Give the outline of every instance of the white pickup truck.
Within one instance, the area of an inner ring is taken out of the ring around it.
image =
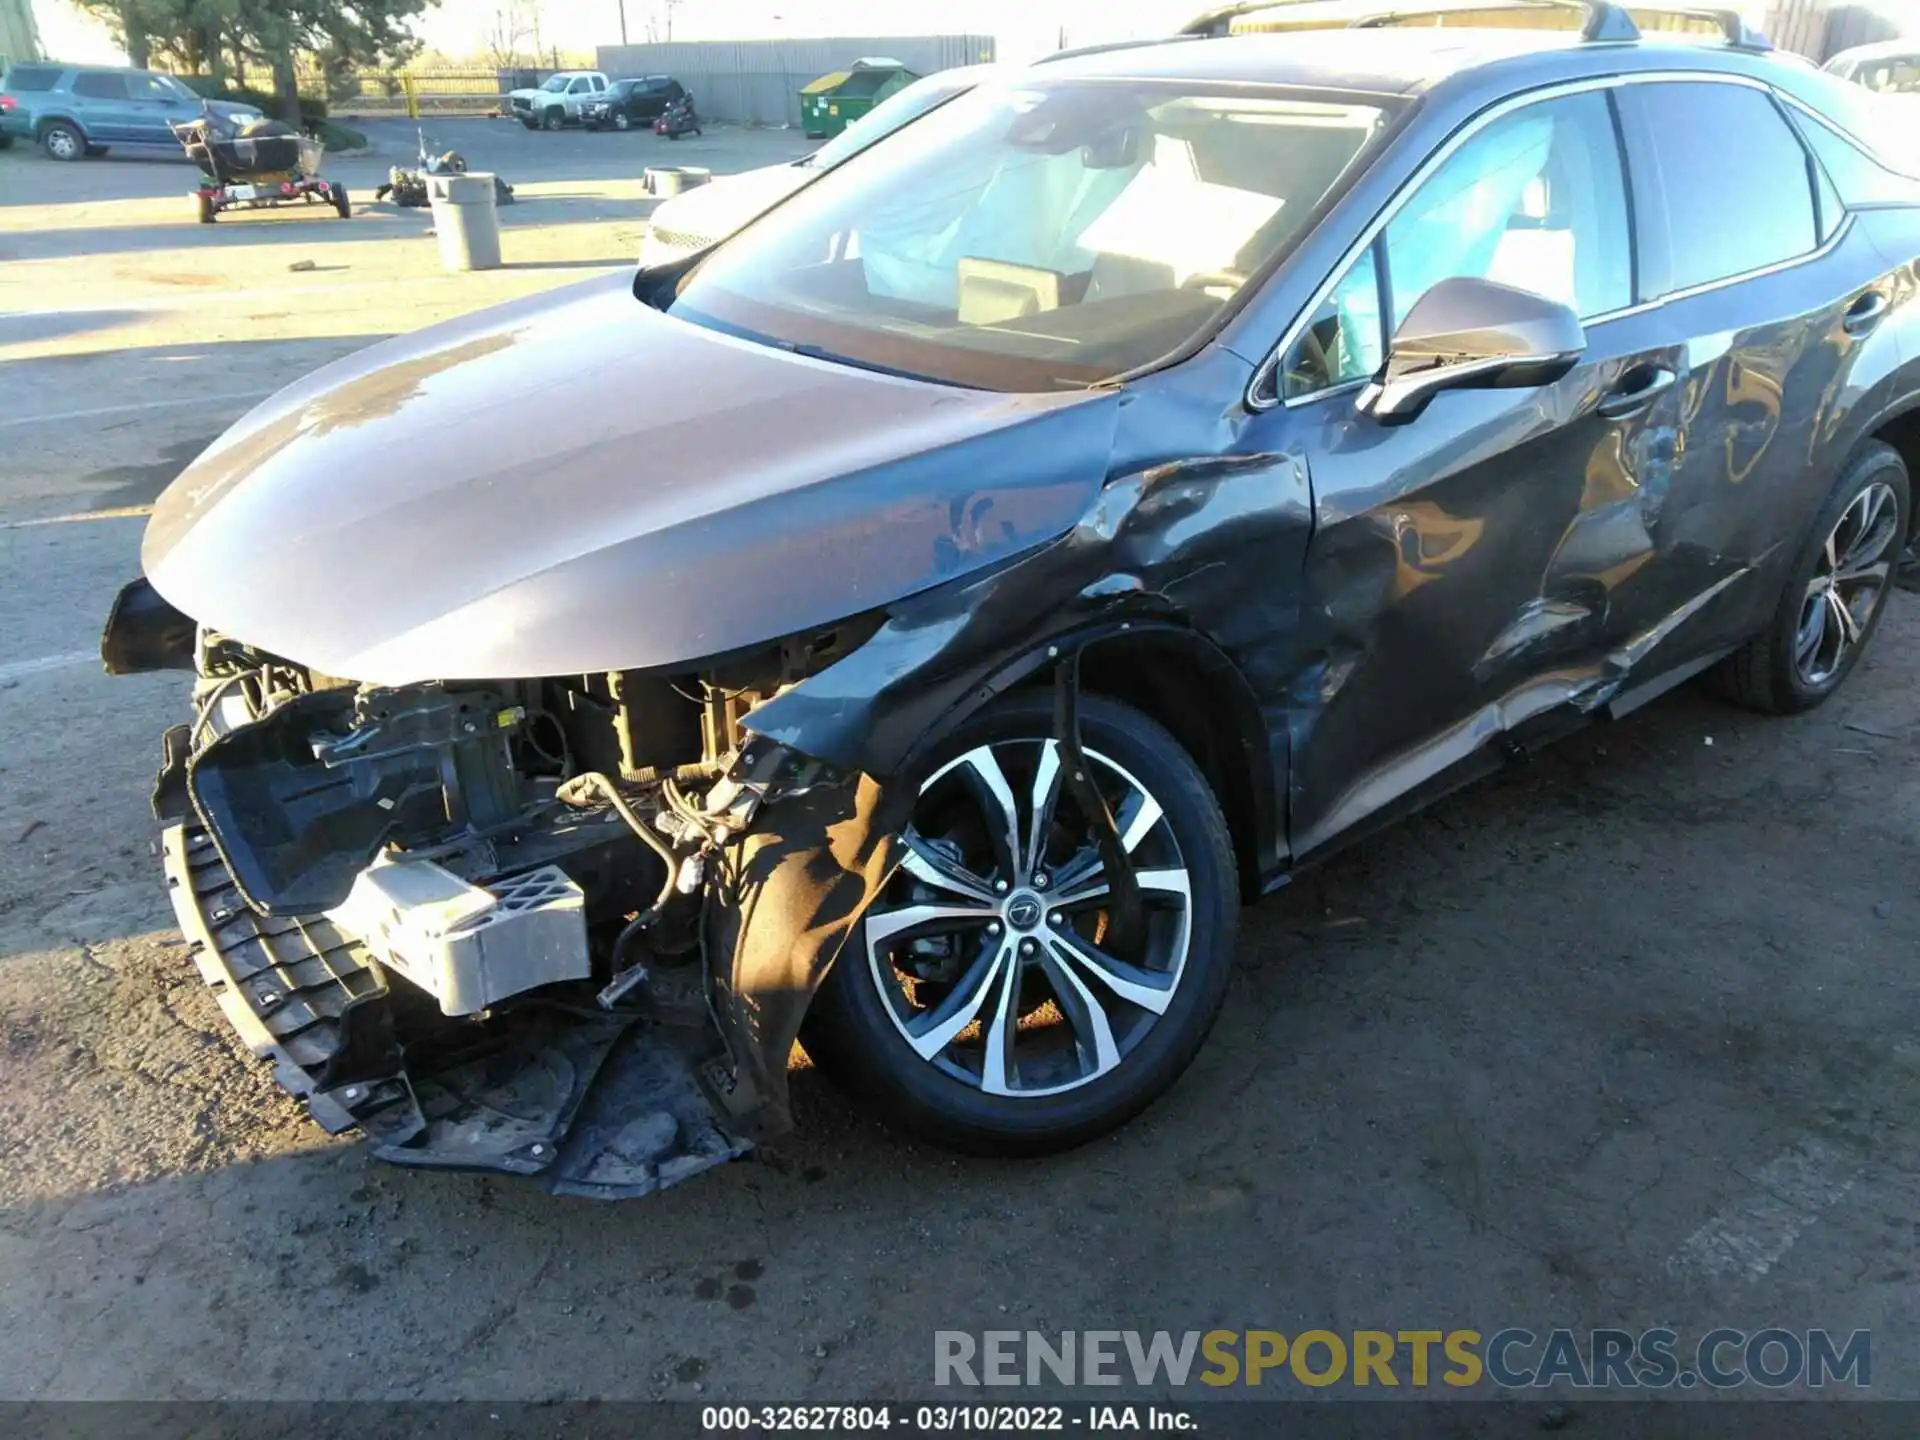
[[[562,71],[549,76],[538,88],[516,89],[508,97],[512,115],[530,129],[558,130],[569,124],[579,124],[582,120],[582,107],[590,100],[603,94],[609,86],[607,75],[596,71]]]

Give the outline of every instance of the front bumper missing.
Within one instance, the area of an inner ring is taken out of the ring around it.
[[[709,1028],[631,1013],[608,1014],[532,998],[482,1023],[438,1028],[431,1043],[405,1042],[400,1010],[428,1001],[403,983],[396,988],[361,942],[324,917],[262,917],[246,905],[206,831],[192,815],[165,817],[162,857],[176,917],[202,976],[238,1035],[254,1054],[273,1063],[276,1080],[331,1134],[360,1126],[383,1161],[419,1167],[494,1171],[539,1177],[553,1193],[612,1199],[646,1195],[741,1154],[751,1145],[722,1129],[696,1077],[719,1047]],[[178,760],[177,741],[169,736],[169,761]],[[164,772],[157,802],[169,789]]]

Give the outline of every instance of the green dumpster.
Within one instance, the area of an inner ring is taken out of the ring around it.
[[[799,93],[803,130],[809,138],[826,138],[840,133],[849,124],[868,113],[877,104],[921,77],[897,61],[877,58],[857,60],[851,68],[825,75],[804,86]]]

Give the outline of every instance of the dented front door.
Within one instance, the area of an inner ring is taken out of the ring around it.
[[[1303,576],[1301,678],[1292,697],[1291,847],[1296,860],[1484,759],[1546,715],[1597,705],[1621,679],[1620,641],[1640,620],[1620,597],[1659,549],[1653,534],[1673,469],[1684,359],[1640,309],[1630,204],[1613,96],[1584,85],[1494,113],[1436,154],[1329,284],[1280,359],[1277,407],[1255,426],[1272,436],[1258,443],[1305,454],[1312,483],[1315,529]],[[1528,289],[1568,305],[1587,322],[1584,356],[1562,380],[1534,389],[1442,393],[1413,423],[1389,428],[1354,410],[1355,384],[1378,367],[1393,331],[1432,284],[1465,275]]]
[[[1610,659],[1621,626],[1614,596],[1654,551],[1649,519],[1658,510],[1669,474],[1679,399],[1671,381],[1611,417],[1600,409],[1647,384],[1642,370],[1659,362],[1625,326],[1590,329],[1587,358],[1561,381],[1534,391],[1443,394],[1412,424],[1386,428],[1354,411],[1351,393],[1327,396],[1289,412],[1312,478],[1316,526],[1304,574],[1303,672],[1295,693],[1290,830],[1296,860],[1471,761],[1548,711],[1593,702],[1618,675]]]

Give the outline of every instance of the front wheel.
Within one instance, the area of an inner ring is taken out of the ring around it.
[[[543,119],[544,128],[550,132],[555,132],[560,130],[564,127],[565,121],[564,111],[559,108],[549,108],[545,113]]]
[[[632,124],[632,118],[624,111],[614,111],[612,118],[612,123],[615,129],[622,132],[630,131]]]
[[[205,193],[198,193],[197,198],[197,211],[199,224],[211,224],[215,222],[217,212],[212,197]]]
[[[349,193],[346,186],[333,182],[329,187],[331,201],[340,219],[351,219],[351,203]]]
[[[1237,871],[1219,805],[1199,768],[1164,728],[1132,707],[1091,695],[1081,705],[1085,771],[1112,816],[1141,901],[1136,934],[1123,937],[1089,813],[1052,730],[1051,696],[1038,691],[1009,697],[963,725],[919,783],[898,869],[831,969],[801,1032],[807,1051],[850,1093],[870,1100],[895,1121],[941,1144],[978,1154],[1034,1155],[1070,1148],[1124,1123],[1172,1085],[1199,1049],[1225,997],[1237,912]]]
[[[1880,621],[1911,513],[1909,478],[1901,456],[1889,445],[1873,442],[1851,461],[1814,523],[1766,630],[1721,663],[1712,676],[1715,689],[1736,702],[1767,713],[1786,714],[1810,710],[1836,691],[1861,657]]]
[[[51,122],[41,132],[41,143],[45,152],[50,158],[64,162],[79,161],[87,152],[87,143],[78,130],[64,122]]]

